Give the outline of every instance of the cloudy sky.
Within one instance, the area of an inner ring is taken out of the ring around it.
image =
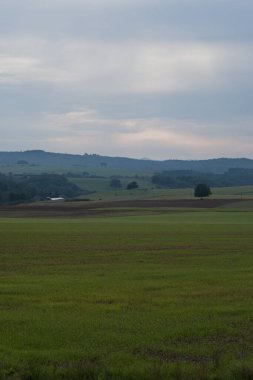
[[[185,159],[219,157],[253,157],[253,0],[0,0],[0,151],[15,150],[42,149],[49,151],[77,153],[94,153],[115,156],[147,157],[156,159],[179,158]]]

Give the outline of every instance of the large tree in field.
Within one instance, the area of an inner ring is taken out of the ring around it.
[[[138,183],[135,181],[128,183],[127,188],[127,190],[130,190],[138,188]]]
[[[207,197],[211,195],[211,190],[208,185],[204,184],[199,184],[195,187],[194,192],[194,196],[197,197],[201,198],[202,200],[205,197]]]

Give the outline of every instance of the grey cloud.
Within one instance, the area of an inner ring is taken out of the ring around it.
[[[175,151],[182,158],[205,158],[209,156],[219,156],[225,154],[232,156],[242,156],[245,151],[249,156],[253,141],[252,127],[253,119],[221,123],[212,123],[205,121],[184,120],[164,118],[138,118],[116,119],[104,118],[97,110],[87,109],[75,109],[70,112],[49,114],[41,113],[35,116],[23,117],[20,123],[13,128],[7,128],[16,119],[10,118],[5,121],[6,128],[5,143],[16,144],[18,139],[22,141],[20,149],[30,149],[29,147],[45,148],[60,151],[67,151],[79,153],[92,152],[94,145],[100,154],[115,155],[125,154],[140,157],[145,153],[157,152],[153,157],[160,158],[168,158]],[[22,139],[23,134],[30,137],[27,139]],[[10,138],[14,135],[14,139]]]
[[[82,153],[86,151],[104,154],[143,156],[158,158],[193,158],[222,155],[252,156],[253,113],[252,109],[253,89],[253,44],[252,1],[245,0],[87,0],[0,0],[0,116],[1,150],[38,148]]]
[[[1,55],[0,60],[1,84],[14,84],[40,82],[47,82],[58,85],[83,86],[90,92],[123,93],[161,93],[198,90],[198,89],[226,87],[237,83],[239,77],[240,83],[248,83],[252,77],[253,45],[200,43],[196,42],[187,43],[148,43],[142,40],[130,41],[124,45],[117,43],[108,43],[99,41],[81,40],[62,40],[50,42],[44,39],[16,39],[0,40]]]
[[[171,1],[167,0],[147,1],[120,0],[66,1],[51,1],[10,0],[1,2],[0,27],[1,33],[36,34],[42,36],[53,36],[64,37],[68,36],[105,39],[127,39],[137,37],[151,39],[174,39],[225,40],[252,40],[253,27],[251,17],[253,9],[252,1],[246,0],[239,1],[235,0],[204,0],[185,0]]]

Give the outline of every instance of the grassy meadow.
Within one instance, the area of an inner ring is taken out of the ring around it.
[[[163,215],[85,218],[81,219],[34,219],[0,218],[0,379],[211,379],[253,379],[253,300],[253,213],[218,209],[207,211],[170,211]]]
[[[125,178],[121,179],[122,187],[121,189],[112,189],[110,186],[110,178],[67,178],[81,188],[82,190],[94,192],[94,194],[89,194],[88,197],[95,200],[100,199],[117,199],[115,200],[124,199],[194,199],[194,192],[193,188],[174,189],[166,188],[158,188],[151,183],[150,177],[136,178]],[[232,198],[236,199],[253,199],[253,186],[235,186],[231,187],[215,187],[211,189],[212,193],[211,198],[218,199],[224,198],[228,199]],[[133,180],[137,181],[139,188],[134,190],[126,190],[127,184]],[[87,198],[87,194],[86,194],[80,198]]]

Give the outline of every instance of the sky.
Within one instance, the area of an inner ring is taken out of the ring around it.
[[[0,151],[20,151],[34,149],[81,154],[94,153],[104,155],[159,159],[202,159],[220,157],[253,157],[253,0],[0,0]]]

